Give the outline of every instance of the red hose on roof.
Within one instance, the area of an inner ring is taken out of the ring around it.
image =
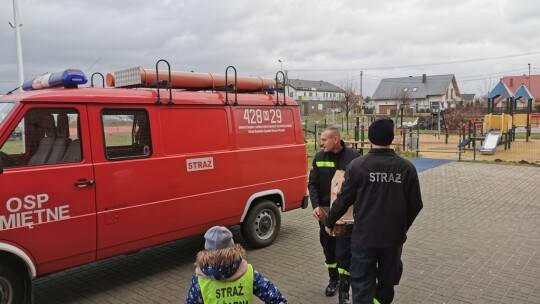
[[[159,77],[159,81],[169,81],[168,71],[162,70],[158,71],[158,76],[154,70],[137,67],[112,73],[107,73],[106,78],[107,86],[112,87],[156,87],[157,77]],[[175,71],[171,71],[171,85],[173,89],[200,90],[224,90],[226,84],[225,75],[220,74],[200,73]],[[257,77],[237,76],[237,91],[262,91],[266,90],[271,86],[276,87],[276,81],[272,79]],[[228,85],[234,85],[235,78],[234,75],[228,75]],[[277,87],[282,87],[279,84]]]

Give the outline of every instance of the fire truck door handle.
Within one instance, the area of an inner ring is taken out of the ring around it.
[[[75,186],[81,188],[79,187],[84,187],[93,185],[96,182],[93,180],[80,180],[76,182],[75,181]]]

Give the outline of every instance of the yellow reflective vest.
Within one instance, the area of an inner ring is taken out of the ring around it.
[[[252,264],[248,264],[248,267],[246,271],[241,277],[234,281],[221,281],[208,278],[199,277],[198,280],[201,290],[202,297],[205,304],[249,304],[253,303],[253,282],[254,276]]]

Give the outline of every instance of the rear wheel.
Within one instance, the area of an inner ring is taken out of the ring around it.
[[[25,278],[22,272],[18,269],[4,264],[0,264],[0,303],[3,304],[20,303],[24,303],[25,295]]]
[[[277,237],[280,229],[281,221],[281,215],[278,208],[274,202],[267,200],[263,200],[255,205],[249,212],[241,226],[242,235],[249,245],[255,248],[262,248],[271,245]]]

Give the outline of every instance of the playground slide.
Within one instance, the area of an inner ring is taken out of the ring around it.
[[[485,139],[482,145],[478,150],[482,153],[489,153],[494,154],[496,148],[498,144],[501,133],[500,131],[491,131],[486,134]]]

